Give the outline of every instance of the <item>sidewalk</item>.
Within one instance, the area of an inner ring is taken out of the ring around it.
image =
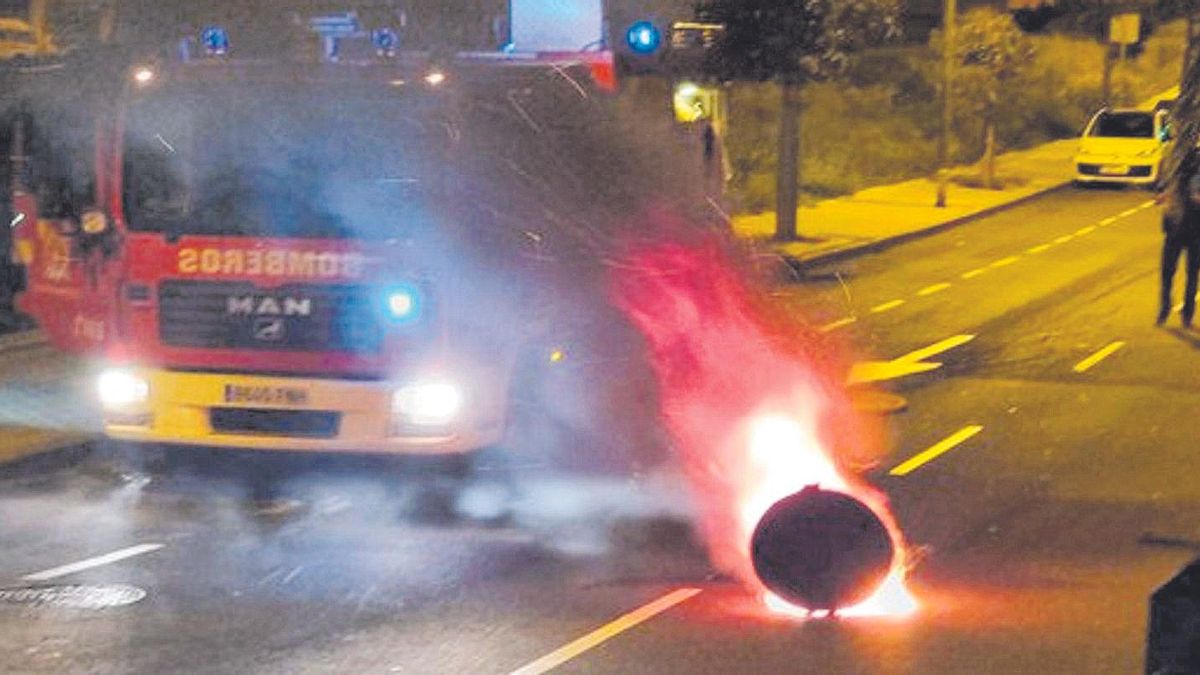
[[[961,186],[957,181],[968,177],[973,183],[978,175],[976,167],[959,167],[953,171],[946,208],[934,207],[937,190],[936,182],[926,178],[870,188],[851,195],[801,207],[798,212],[798,229],[804,241],[780,243],[771,240],[774,230],[774,212],[734,217],[733,228],[736,235],[762,245],[794,266],[826,261],[878,250],[897,243],[939,231],[1023,202],[1070,183],[1073,173],[1071,159],[1078,145],[1077,139],[1065,139],[1025,150],[1006,153],[997,157],[997,179],[1005,189],[991,190]]]

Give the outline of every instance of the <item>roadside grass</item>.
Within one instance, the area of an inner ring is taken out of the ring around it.
[[[937,54],[921,45],[890,48],[863,55],[844,81],[812,84],[805,88],[801,128],[801,191],[806,202],[852,193],[868,187],[924,176],[935,172],[940,115]],[[1104,46],[1076,35],[1032,35],[1038,53],[1025,76],[1011,85],[1000,102],[997,151],[1020,149],[1076,135],[1100,105]],[[746,214],[773,209],[779,93],[772,84],[739,83],[728,86],[729,124],[725,141],[731,175],[730,188],[735,209]],[[1118,105],[1134,105],[1178,83],[1187,29],[1183,20],[1159,25],[1138,56],[1119,63],[1112,74],[1113,100]],[[980,119],[961,114],[955,117],[950,152],[959,167],[952,178],[962,185],[979,184],[974,166],[983,153],[983,125]],[[999,175],[1001,185],[1020,185],[1022,176]]]

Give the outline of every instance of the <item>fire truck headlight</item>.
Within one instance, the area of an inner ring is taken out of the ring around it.
[[[108,409],[119,409],[143,403],[149,398],[149,383],[144,379],[125,371],[119,370],[109,370],[102,372],[97,381],[97,390],[99,398],[103,406]]]
[[[454,421],[462,410],[464,398],[461,390],[454,384],[443,381],[430,381],[410,384],[399,389],[394,393],[392,403],[393,415],[402,423],[418,426],[444,426]]]
[[[154,80],[156,75],[154,70],[152,68],[143,66],[135,69],[132,76],[136,83],[143,86],[148,85]]]
[[[417,320],[420,316],[422,307],[421,294],[418,288],[407,286],[390,289],[386,301],[388,314],[394,320],[407,322]]]

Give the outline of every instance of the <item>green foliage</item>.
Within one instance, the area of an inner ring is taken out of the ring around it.
[[[702,0],[697,6],[697,16],[704,21],[723,24],[725,28],[705,61],[705,71],[721,80],[778,81],[793,84],[830,79],[846,71],[850,54],[866,46],[880,44],[897,34],[898,0]]]
[[[840,83],[808,85],[804,97],[802,189],[808,200],[854,192],[870,186],[929,175],[935,166],[935,148],[940,110],[936,95],[940,80],[940,51],[926,46],[871,50],[859,56]],[[1052,140],[1077,136],[1088,119],[1100,107],[1103,46],[1090,39],[1061,34],[1028,36],[1035,48],[1032,59],[1008,85],[996,103],[997,140],[1002,149],[1024,148]],[[729,87],[730,127],[725,140],[733,174],[732,190],[742,211],[753,212],[772,208],[774,189],[774,139],[779,101],[775,87],[753,84],[736,84]],[[1182,21],[1162,25],[1146,43],[1141,57],[1118,63],[1112,76],[1113,93],[1119,105],[1132,106],[1177,84],[1183,55],[1185,27]],[[982,153],[983,121],[979,114],[965,110],[956,118],[950,154],[958,165],[976,162]]]

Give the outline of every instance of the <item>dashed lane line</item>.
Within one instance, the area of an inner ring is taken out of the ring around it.
[[[931,285],[921,289],[916,294],[923,297],[935,294],[948,289],[953,286],[949,283],[944,282]]]
[[[125,548],[109,553],[41,571],[25,575],[21,579],[27,581],[45,581],[65,576],[86,570],[114,563],[128,558],[159,550],[165,546],[159,543],[146,543]]]
[[[1010,265],[1019,261],[1019,257],[1015,256],[1009,256],[993,262],[988,267],[994,268],[998,268]]]
[[[1064,235],[1057,238],[1053,240],[1053,243],[1058,244],[1063,244],[1068,242],[1072,240],[1074,237],[1074,235]]]
[[[967,280],[974,278],[983,274],[987,271],[986,268],[976,268],[960,275],[962,279]]]
[[[823,333],[828,333],[846,326],[853,324],[857,321],[857,317],[845,317],[845,318],[834,321],[819,328],[819,331]]]
[[[1090,225],[1079,229],[1075,232],[1075,236],[1082,236],[1094,232],[1098,227],[1094,225]]]
[[[1053,244],[1048,243],[1035,246],[1027,249],[1027,253],[1032,254],[1039,254],[1051,248],[1052,248]]]
[[[894,476],[904,476],[912,472],[965,442],[982,431],[984,427],[980,425],[968,425],[892,469],[888,474]]]
[[[1084,373],[1125,346],[1125,341],[1114,341],[1076,364],[1073,369],[1075,373]]]
[[[699,594],[702,589],[694,588],[680,588],[622,616],[540,658],[512,671],[511,675],[539,675],[548,672],[632,628]]]
[[[871,308],[871,313],[883,313],[899,307],[905,304],[905,300],[901,299],[896,299],[894,300],[877,305]]]
[[[1115,223],[1120,219],[1116,216],[1112,216],[1101,220],[1099,223],[1100,226],[1107,226]]]

